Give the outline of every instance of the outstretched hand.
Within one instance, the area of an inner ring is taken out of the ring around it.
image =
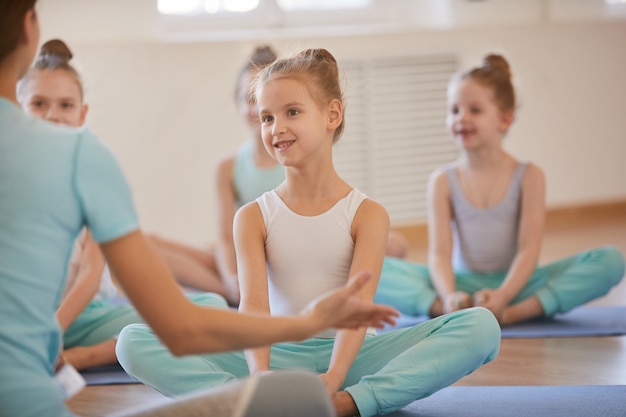
[[[350,280],[347,284],[340,288],[312,301],[305,310],[319,320],[323,328],[354,329],[365,326],[379,328],[383,328],[385,324],[395,325],[395,317],[399,316],[398,311],[391,307],[372,303],[359,298],[357,294],[371,277],[370,273],[360,273]]]

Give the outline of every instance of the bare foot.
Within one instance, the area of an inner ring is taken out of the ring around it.
[[[117,362],[117,358],[115,353],[116,339],[110,339],[95,345],[87,346],[78,346],[62,351],[66,361],[73,365],[78,370],[82,370],[91,367],[118,363]]]
[[[501,318],[500,319],[500,324],[504,326],[517,323],[535,318],[544,316],[545,313],[538,299],[534,296],[524,300],[505,309]]]
[[[430,309],[429,313],[431,317],[436,317],[440,316],[444,314],[443,308],[443,304],[439,298],[437,298],[433,303]]]
[[[349,393],[345,391],[338,391],[335,395],[333,399],[333,404],[337,414],[337,417],[351,417],[360,415],[357,407],[353,399]]]

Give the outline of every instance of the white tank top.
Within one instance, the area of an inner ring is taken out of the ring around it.
[[[265,245],[267,263],[269,302],[272,315],[293,315],[299,313],[309,302],[322,294],[342,286],[347,282],[353,254],[354,244],[351,234],[352,223],[358,207],[368,197],[355,188],[348,195],[340,200],[329,210],[319,215],[311,216],[300,215],[290,210],[275,191],[268,192],[256,199],[262,213],[267,233]],[[337,330],[329,329],[315,336],[330,338],[335,336]]]

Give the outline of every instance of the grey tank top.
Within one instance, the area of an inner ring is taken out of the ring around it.
[[[454,166],[448,167],[446,171],[451,196],[453,241],[452,264],[454,271],[483,273],[500,272],[508,270],[517,252],[518,232],[521,196],[521,185],[527,165],[524,161],[519,164],[512,178],[507,191],[501,201],[492,207],[484,208],[478,208],[474,206],[466,199],[462,189]]]

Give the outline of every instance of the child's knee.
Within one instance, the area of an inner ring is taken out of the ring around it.
[[[466,317],[471,327],[470,331],[473,337],[472,339],[476,342],[475,347],[490,360],[497,356],[499,349],[501,338],[501,328],[496,318],[492,312],[485,308],[481,307],[476,307],[463,310],[466,314]]]
[[[615,286],[621,281],[624,276],[625,270],[625,260],[623,255],[616,247],[608,246],[600,249],[604,254],[603,261],[607,271],[606,276],[611,286]]]
[[[148,339],[154,339],[154,335],[149,327],[143,324],[131,324],[124,327],[118,336],[116,346],[116,355],[120,364],[130,373],[134,364],[145,355],[140,352],[142,344],[140,341],[145,341]]]
[[[485,308],[481,307],[473,307],[450,313],[442,317],[446,321],[446,325],[442,328],[450,332],[461,341],[463,348],[465,357],[484,363],[491,361],[498,355],[500,345],[501,335],[500,325],[492,312]]]

